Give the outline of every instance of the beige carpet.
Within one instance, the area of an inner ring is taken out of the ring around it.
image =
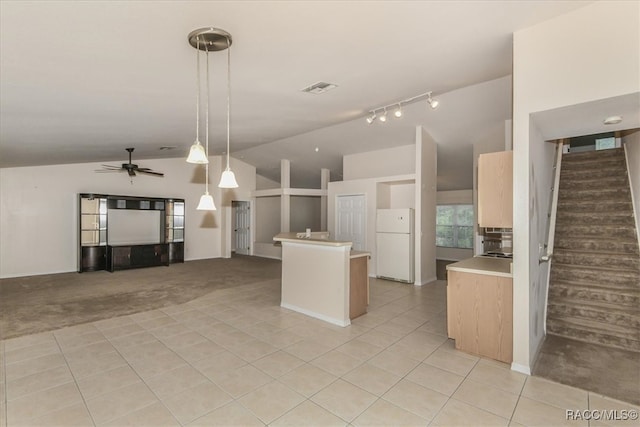
[[[272,280],[281,280],[281,261],[245,256],[235,256],[230,259],[213,259],[193,261],[168,266],[119,271],[112,273],[104,271],[94,272],[53,274],[0,280],[0,339],[6,339],[129,314],[146,311],[193,300],[214,290]]]

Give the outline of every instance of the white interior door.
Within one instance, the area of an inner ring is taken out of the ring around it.
[[[240,254],[249,255],[250,247],[250,204],[246,201],[233,201],[232,205],[234,209],[234,239],[235,253]]]
[[[351,241],[353,244],[352,248],[355,250],[366,250],[366,204],[365,195],[347,195],[343,196],[337,196],[336,201],[337,212],[336,223],[336,240],[345,241]]]

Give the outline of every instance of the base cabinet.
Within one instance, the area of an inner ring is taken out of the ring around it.
[[[169,265],[169,244],[151,244],[149,245],[113,246],[107,246],[107,270],[112,272],[117,270],[165,265]]]
[[[106,246],[85,246],[81,248],[81,267],[80,271],[97,271],[106,269]]]
[[[350,258],[350,290],[349,313],[349,318],[353,319],[366,313],[369,299],[368,255]]]
[[[447,299],[447,326],[449,338],[455,339],[455,347],[460,350],[508,363],[512,363],[513,343],[513,311],[512,278],[492,275],[470,273],[448,270]]]

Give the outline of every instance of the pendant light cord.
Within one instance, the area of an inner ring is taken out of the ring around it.
[[[230,168],[229,162],[230,152],[230,72],[231,74],[230,67],[230,41],[228,37],[226,37],[227,41],[227,156],[226,169],[229,170]]]
[[[197,40],[196,59],[196,68],[197,80],[196,78],[197,86],[196,109],[196,140],[199,144],[199,119],[200,97],[200,47],[199,49],[200,43],[200,39],[198,36]]]
[[[210,98],[209,75],[209,52],[205,41],[205,45],[206,71],[206,89],[207,93],[206,98],[206,114],[205,149],[206,156],[208,161],[209,157],[209,152],[208,148],[209,142],[209,110]],[[207,195],[208,193],[209,171],[209,165],[207,161],[205,168],[205,189]]]

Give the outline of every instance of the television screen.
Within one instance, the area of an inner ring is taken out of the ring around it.
[[[164,211],[152,210],[114,209],[108,209],[108,245],[125,245],[162,243],[161,229]]]

